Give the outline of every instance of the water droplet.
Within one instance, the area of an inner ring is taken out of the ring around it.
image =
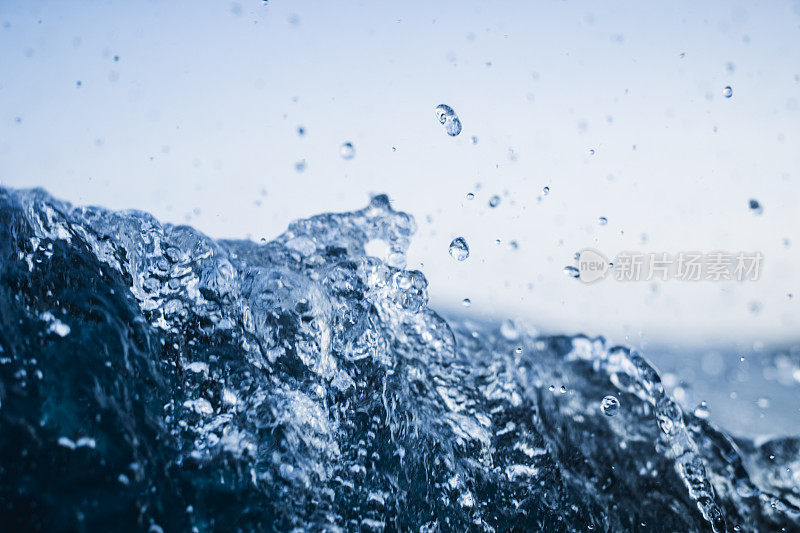
[[[749,207],[749,208],[753,214],[757,215],[761,215],[763,213],[763,209],[760,203],[755,199],[750,199],[748,203]]]
[[[300,126],[297,127],[297,132],[298,136],[302,136],[301,137],[305,135],[305,131],[304,127]]]
[[[462,305],[467,308],[469,308],[471,305],[471,300],[468,298],[464,298],[462,301]]]
[[[703,419],[707,419],[710,413],[708,407],[707,403],[705,401],[701,401],[693,410],[693,414],[699,418]]]
[[[590,149],[589,151],[590,155],[595,155],[595,149]]]
[[[518,339],[520,335],[515,323],[511,320],[506,320],[501,323],[500,332],[501,334],[506,340],[513,341]]]
[[[725,98],[731,98],[733,93],[732,87],[730,86],[726,86],[723,91],[723,94]]]
[[[355,150],[353,144],[350,142],[344,142],[340,148],[339,153],[342,159],[348,160],[352,159],[355,155]]]
[[[490,198],[489,203],[489,207],[494,208],[500,203],[501,199],[498,195],[495,195]]]
[[[599,216],[599,221],[600,225],[604,226],[607,225],[608,221],[606,217],[602,216],[600,218]]]
[[[448,135],[453,136],[459,135],[462,129],[462,125],[460,120],[452,108],[444,104],[440,104],[435,109],[437,117],[440,123],[445,126],[445,130]]]
[[[611,417],[615,416],[618,412],[620,407],[620,402],[615,396],[611,395],[606,395],[603,399],[601,403],[601,408],[603,413],[607,416]]]
[[[476,136],[472,136],[471,139],[472,144],[475,145],[478,143],[478,137]]]
[[[548,186],[545,186],[543,189],[543,193],[545,196],[549,195],[550,189]]]
[[[560,388],[560,392],[563,394],[567,392],[567,390],[566,386],[562,385]]]
[[[469,256],[469,249],[468,245],[466,241],[463,237],[457,237],[452,240],[449,246],[449,252],[452,257],[458,261],[462,261],[466,260]]]
[[[296,162],[295,165],[295,170],[298,172],[302,172],[304,171],[306,167],[306,163],[305,158],[301,160]]]
[[[472,194],[471,192],[466,195],[467,200],[473,200],[475,196],[473,192]]]
[[[580,277],[580,272],[576,267],[572,266],[568,266],[564,267],[563,271],[566,275],[571,277],[577,279]]]

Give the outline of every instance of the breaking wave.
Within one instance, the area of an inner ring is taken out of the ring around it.
[[[162,224],[147,213],[72,206],[37,190],[0,192],[0,530],[214,530],[615,531],[800,530],[800,439],[787,438],[760,443],[734,438],[683,409],[667,394],[655,369],[636,352],[583,336],[542,337],[518,327],[444,318],[427,306],[427,280],[420,271],[404,270],[406,249],[416,228],[412,216],[393,210],[386,196],[375,196],[363,210],[296,221],[276,240],[264,243],[211,239],[191,227]],[[388,251],[383,259],[366,255],[371,241],[382,241]]]

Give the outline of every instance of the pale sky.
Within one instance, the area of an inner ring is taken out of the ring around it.
[[[793,342],[800,338],[800,217],[796,208],[800,191],[800,5],[796,2],[485,2],[481,1],[317,2],[279,0],[227,2],[29,2],[1,0],[0,15],[0,183],[14,187],[41,187],[72,203],[148,210],[163,221],[191,224],[214,237],[274,238],[295,218],[362,207],[372,192],[388,192],[396,208],[415,215],[419,228],[408,262],[428,276],[433,307],[480,317],[518,317],[547,332],[604,334],[615,342],[646,346],[751,345]],[[619,252],[758,251],[765,255],[761,280],[741,283],[682,282],[580,284],[561,272],[585,246],[612,256]],[[433,108],[443,103],[453,107],[464,125],[460,136],[449,137],[438,122]],[[448,243],[458,235],[468,240],[471,256],[459,264],[448,255]],[[356,157],[343,161],[338,147],[352,141]],[[764,206],[759,217],[747,208],[752,197]],[[502,197],[497,208],[487,206],[492,195]]]

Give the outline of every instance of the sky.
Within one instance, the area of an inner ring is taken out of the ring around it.
[[[428,276],[432,307],[477,317],[511,318],[547,333],[588,333],[649,350],[729,346],[731,353],[800,341],[800,184],[800,1],[730,2],[447,1],[362,2],[254,1],[0,1],[0,184],[17,188],[40,187],[73,204],[147,210],[165,222],[188,223],[215,237],[269,239],[279,235],[294,218],[364,207],[372,193],[388,193],[395,208],[414,215],[419,228],[407,263]],[[745,251],[764,254],[760,280],[740,282],[602,282],[587,286],[563,274],[576,252],[589,246],[612,258],[620,252]],[[435,106],[444,103],[453,108],[464,124],[460,135],[450,138],[436,119]],[[458,263],[448,254],[448,243],[459,235],[469,243],[470,258]],[[338,154],[342,142],[352,142],[356,155],[347,161]],[[750,198],[764,208],[760,216],[748,208]]]

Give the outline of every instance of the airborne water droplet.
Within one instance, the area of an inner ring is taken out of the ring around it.
[[[725,98],[731,98],[733,93],[732,88],[731,86],[726,86],[723,91],[723,94]]]
[[[566,266],[563,270],[565,274],[573,278],[578,279],[580,276],[580,272],[576,267],[572,266]]]
[[[750,199],[748,203],[749,207],[749,208],[753,214],[757,215],[761,215],[763,211],[763,209],[759,202],[755,199]]]
[[[453,136],[459,135],[462,129],[462,125],[460,120],[452,108],[444,104],[440,104],[435,109],[437,117],[440,123],[445,126],[445,130],[448,135]]]
[[[469,249],[468,245],[466,241],[463,237],[457,237],[452,240],[449,247],[449,252],[452,257],[458,261],[462,261],[466,260],[469,256]]]
[[[543,189],[543,193],[545,196],[549,195],[550,189],[548,186],[545,186]]]
[[[599,218],[599,223],[604,226],[607,225],[608,221],[606,217],[602,216],[600,217]]]
[[[618,413],[620,406],[620,402],[614,395],[609,395],[604,397],[601,403],[601,408],[603,412],[606,416],[613,417]]]
[[[501,200],[500,196],[496,195],[495,195],[490,198],[489,203],[488,202],[489,207],[494,208],[499,205],[499,204]]]
[[[693,410],[693,414],[699,418],[703,419],[707,419],[710,413],[708,407],[707,403],[705,401],[701,401]]]
[[[469,308],[471,305],[471,300],[468,298],[464,298],[462,301],[462,305],[467,308]]]
[[[354,145],[350,142],[344,142],[340,148],[339,153],[342,159],[349,160],[354,158],[355,152]]]

